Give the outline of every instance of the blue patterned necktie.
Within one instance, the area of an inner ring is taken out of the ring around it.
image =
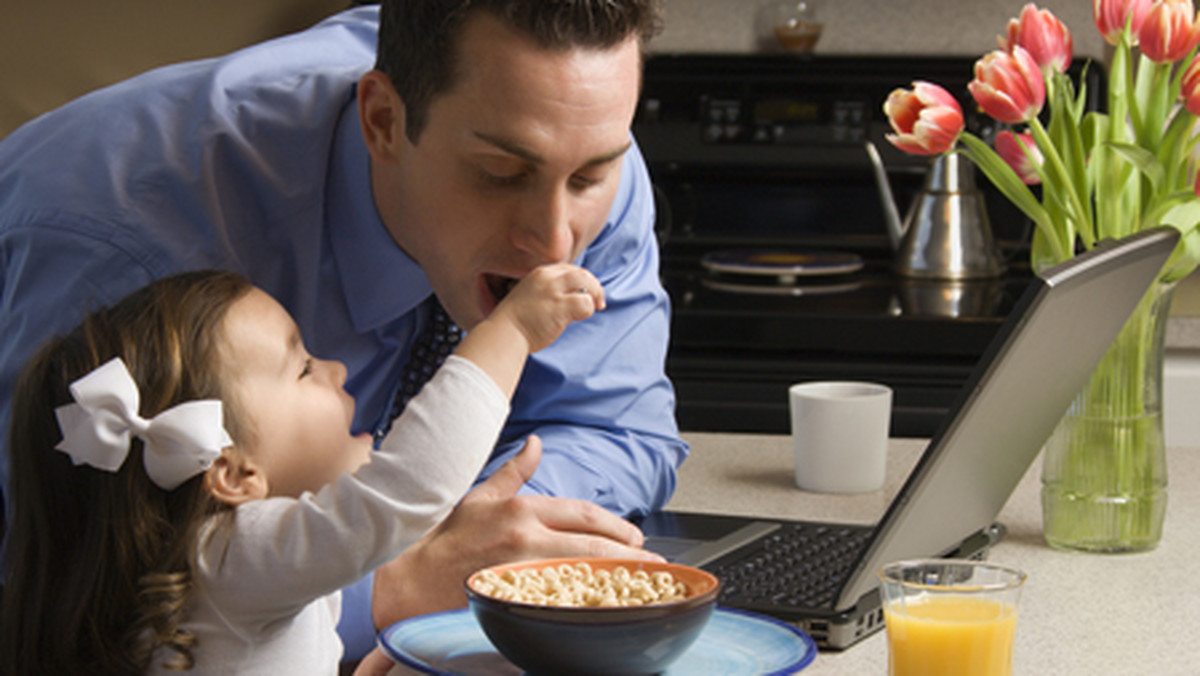
[[[401,377],[401,383],[393,403],[388,422],[376,435],[377,440],[387,434],[396,418],[402,413],[407,404],[420,390],[453,351],[461,339],[462,331],[450,318],[435,296],[429,320],[415,343]]]

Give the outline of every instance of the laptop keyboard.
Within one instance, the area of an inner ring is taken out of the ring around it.
[[[832,606],[841,584],[857,559],[860,551],[871,534],[871,529],[848,526],[788,523],[758,541],[705,567],[721,579],[723,586],[719,603],[731,605],[771,605],[783,608],[815,609]]]

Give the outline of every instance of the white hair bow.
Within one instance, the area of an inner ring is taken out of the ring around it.
[[[204,472],[232,441],[224,428],[222,405],[218,399],[186,402],[166,410],[148,420],[138,415],[140,396],[135,382],[121,358],[115,358],[70,384],[69,389],[76,403],[60,406],[54,411],[64,438],[55,448],[68,454],[76,465],[85,464],[110,472],[116,472],[128,456],[132,435],[142,439],[144,465],[149,478],[162,489],[171,490],[197,474]]]

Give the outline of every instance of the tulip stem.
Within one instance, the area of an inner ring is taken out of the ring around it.
[[[1047,177],[1054,179],[1043,187],[1044,191],[1061,189],[1065,193],[1069,213],[1065,216],[1076,224],[1076,231],[1088,231],[1092,226],[1078,189],[1066,168],[1056,146],[1051,141],[1045,129],[1038,118],[1034,117],[1028,121],[1029,128],[1050,169]]]
[[[966,153],[974,163],[1005,196],[1038,226],[1038,230],[1051,245],[1055,262],[1060,262],[1071,257],[1070,241],[1064,241],[1064,234],[1057,228],[1047,209],[1041,204],[1008,164],[986,143],[969,132],[963,132],[958,138],[966,147]]]

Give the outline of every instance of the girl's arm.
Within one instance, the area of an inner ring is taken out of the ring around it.
[[[200,548],[198,572],[212,602],[224,621],[250,632],[295,612],[317,598],[336,591],[399,554],[442,519],[469,488],[494,445],[508,411],[508,399],[488,375],[471,362],[453,354],[406,408],[369,463],[313,494],[307,493],[298,498],[269,498],[240,505],[229,528],[211,527]]]

